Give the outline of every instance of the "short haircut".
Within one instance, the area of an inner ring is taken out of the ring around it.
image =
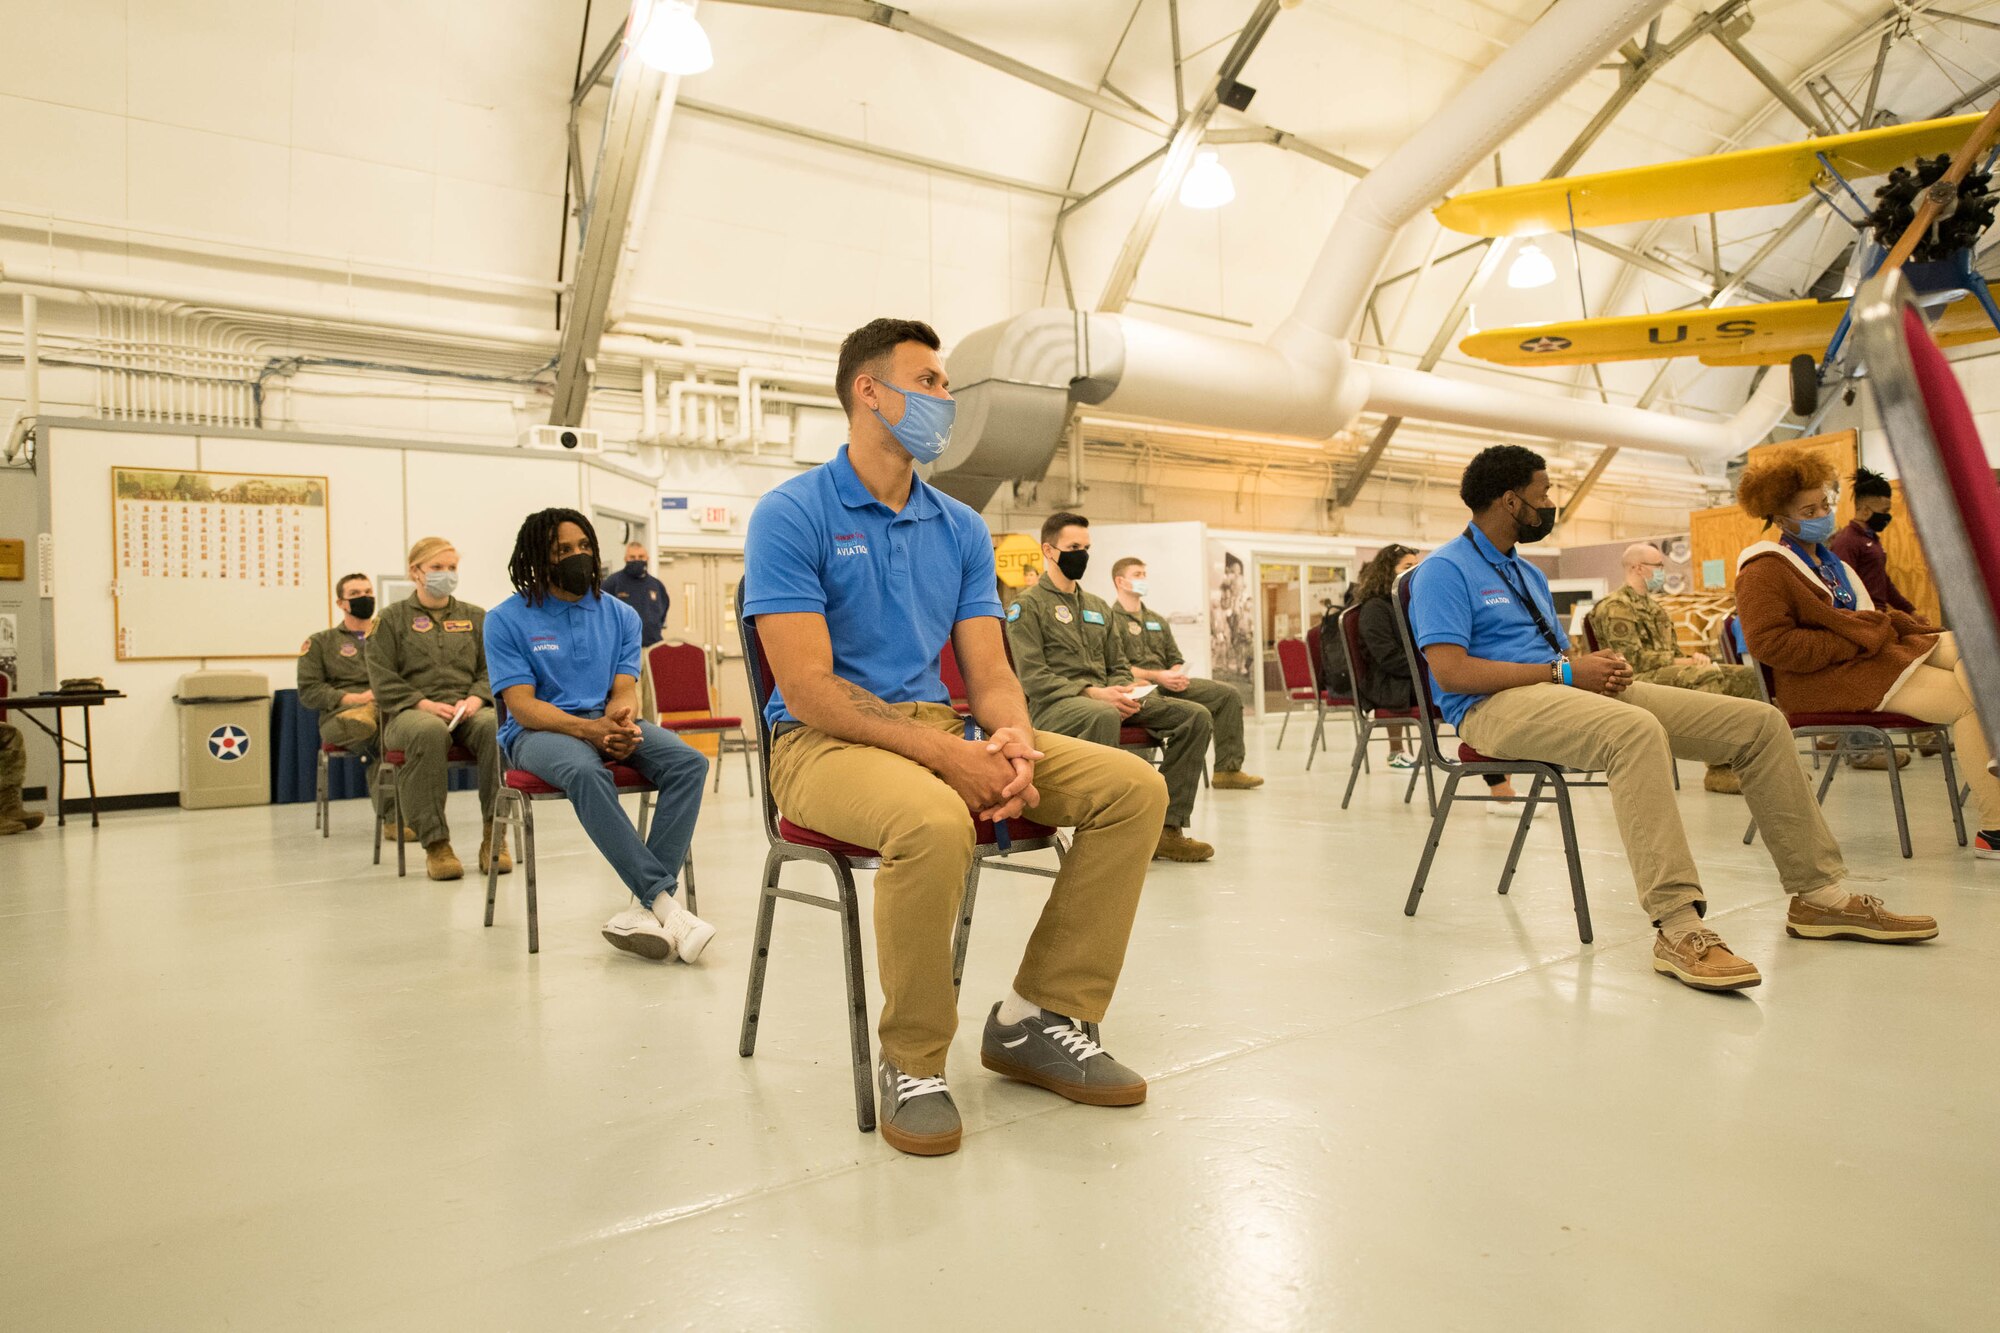
[[[1084,516],[1070,511],[1059,511],[1050,515],[1041,526],[1040,539],[1044,545],[1053,545],[1066,527],[1074,526],[1089,528],[1089,520]]]
[[[1621,562],[1624,566],[1629,567],[1637,564],[1648,555],[1658,556],[1664,564],[1664,554],[1656,544],[1646,542],[1629,545],[1622,554]]]
[[[1115,579],[1123,576],[1129,570],[1136,567],[1145,567],[1146,563],[1142,558],[1129,556],[1121,558],[1114,563],[1111,570],[1111,576]]]
[[[352,581],[370,579],[365,573],[356,572],[342,575],[336,582],[336,600],[346,600],[348,596],[347,591],[347,585]]]
[[[1803,447],[1789,446],[1768,450],[1751,458],[1738,479],[1738,505],[1745,513],[1767,522],[1789,503],[1799,492],[1834,488],[1837,484],[1837,470],[1825,456]]]
[[[941,349],[941,340],[932,327],[921,321],[906,319],[878,318],[853,331],[843,339],[839,353],[836,372],[836,394],[843,410],[850,415],[854,412],[853,382],[858,374],[877,372],[870,367],[880,366],[900,344],[911,341],[918,342],[935,351]]]
[[[510,584],[528,605],[538,605],[544,600],[551,585],[553,561],[551,556],[561,524],[568,522],[578,525],[588,542],[592,561],[588,592],[601,599],[602,564],[596,533],[588,517],[575,509],[552,507],[529,514],[519,530],[509,564]]]
[[[1489,447],[1475,456],[1463,471],[1460,488],[1461,501],[1476,515],[1507,493],[1530,485],[1535,473],[1546,469],[1546,461],[1542,456],[1524,447],[1510,444]]]
[[[1894,492],[1890,481],[1881,474],[1865,467],[1857,467],[1852,476],[1853,494],[1856,498],[1877,498],[1888,499],[1893,498]]]

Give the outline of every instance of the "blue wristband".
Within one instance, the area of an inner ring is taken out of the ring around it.
[[[1573,677],[1572,664],[1569,659],[1565,658],[1561,662],[1562,681],[1565,686],[1573,686]]]

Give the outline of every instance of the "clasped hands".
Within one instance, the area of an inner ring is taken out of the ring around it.
[[[611,707],[600,718],[588,719],[583,722],[584,739],[609,759],[619,761],[629,757],[641,742],[643,734],[634,717],[634,711],[629,705]]]
[[[1634,675],[1632,668],[1622,654],[1609,650],[1600,651],[1575,657],[1571,661],[1572,682],[1575,687],[1614,698],[1633,683]]]
[[[1039,794],[1033,783],[1034,764],[1045,756],[1034,748],[1032,734],[1018,727],[1001,727],[983,740],[953,740],[938,774],[963,798],[969,811],[982,820],[997,823],[1011,819],[1040,804]]]

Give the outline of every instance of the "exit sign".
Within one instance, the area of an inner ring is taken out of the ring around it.
[[[730,529],[733,519],[732,511],[727,506],[709,505],[701,508],[696,516],[697,525],[704,530],[717,531],[726,531]]]

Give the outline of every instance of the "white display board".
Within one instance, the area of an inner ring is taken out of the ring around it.
[[[325,624],[331,604],[327,482],[324,476],[266,475],[112,467],[115,646],[117,659],[296,657],[300,627]]]

